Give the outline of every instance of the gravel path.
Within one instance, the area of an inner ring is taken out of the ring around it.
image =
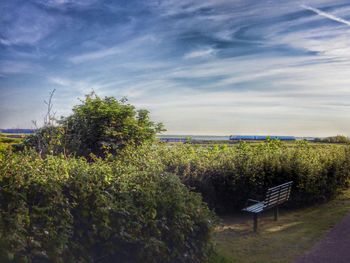
[[[349,214],[327,234],[325,238],[315,245],[312,250],[297,259],[294,263],[350,263],[350,214]],[[317,222],[314,223],[317,224]]]

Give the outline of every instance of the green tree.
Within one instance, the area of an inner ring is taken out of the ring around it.
[[[314,141],[318,142],[333,143],[348,143],[350,142],[349,138],[343,135],[335,135],[337,136],[333,136],[324,138],[319,138]]]
[[[155,123],[150,120],[149,111],[142,109],[137,110],[133,105],[129,104],[125,98],[118,100],[113,97],[106,97],[102,98],[94,93],[87,95],[80,105],[73,107],[73,112],[70,116],[62,118],[55,127],[55,131],[59,131],[60,135],[55,134],[55,138],[59,138],[59,142],[55,143],[56,149],[55,153],[62,152],[88,157],[91,153],[99,156],[103,156],[107,153],[115,154],[120,150],[127,146],[138,146],[146,142],[154,141],[156,133],[164,131],[162,123]],[[46,127],[39,129],[30,141],[36,143],[35,136],[39,135],[43,137],[42,132],[48,129]],[[48,136],[53,133],[49,133]]]
[[[86,96],[81,105],[78,105],[73,108],[73,114],[68,117],[61,120],[60,123],[65,129],[65,144],[68,151],[81,156],[86,156],[92,153],[100,156],[107,152],[115,154],[121,149],[127,146],[138,146],[146,142],[154,140],[156,134],[164,130],[162,123],[155,123],[150,120],[149,113],[146,109],[135,110],[135,107],[128,103],[125,98],[118,100],[113,97],[108,97],[102,98],[93,93]]]

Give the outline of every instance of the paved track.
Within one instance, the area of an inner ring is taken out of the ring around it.
[[[315,245],[312,250],[297,259],[294,263],[350,263],[350,212],[344,219],[331,230],[328,233],[325,238]],[[317,222],[314,223],[317,224]]]

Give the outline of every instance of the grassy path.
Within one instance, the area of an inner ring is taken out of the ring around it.
[[[255,235],[252,231],[252,218],[248,215],[240,215],[223,217],[221,225],[217,228],[214,236],[214,240],[218,256],[212,259],[212,263],[274,263],[294,262],[293,260],[310,249],[315,244],[350,211],[350,189],[345,191],[335,199],[327,203],[318,205],[308,208],[289,211],[287,210],[281,211],[279,221],[274,221],[272,213],[266,213],[260,218],[259,225],[259,233]]]

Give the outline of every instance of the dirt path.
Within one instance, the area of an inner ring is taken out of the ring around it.
[[[296,263],[350,263],[350,214],[349,214],[327,234],[326,237],[314,246],[311,251],[308,252],[293,262]],[[317,224],[317,222],[314,223]]]

